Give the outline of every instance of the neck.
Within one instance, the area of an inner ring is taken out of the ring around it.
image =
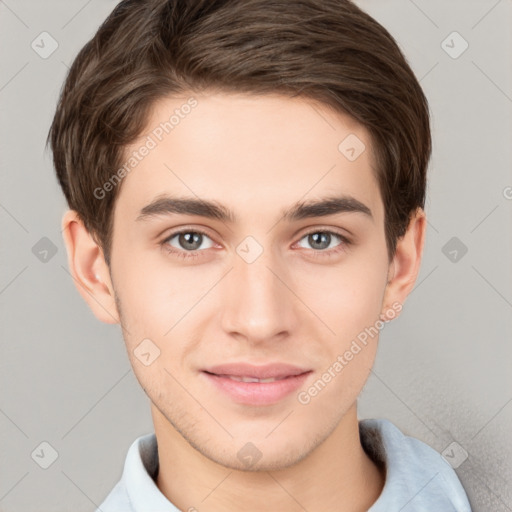
[[[284,512],[302,510],[312,512],[329,510],[340,512],[366,511],[377,499],[384,485],[384,474],[366,454],[361,445],[355,403],[327,439],[305,458],[293,465],[276,471],[240,471],[225,467],[213,461],[194,448],[178,433],[161,413],[152,404],[152,411],[159,452],[159,471],[156,483],[161,492],[180,510],[208,512],[230,512],[234,510],[257,512],[269,511],[269,503],[272,509]]]

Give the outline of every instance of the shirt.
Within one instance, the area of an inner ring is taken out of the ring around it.
[[[430,446],[412,437],[406,436],[390,421],[382,419],[366,419],[358,421],[361,443],[368,456],[378,464],[384,464],[386,476],[383,489],[377,501],[370,507],[369,512],[472,512],[464,490],[455,472],[446,460]],[[181,512],[161,492],[155,482],[159,465],[156,435],[152,433],[138,437],[128,449],[122,477],[95,512]]]

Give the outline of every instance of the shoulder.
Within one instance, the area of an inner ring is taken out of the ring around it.
[[[359,421],[360,438],[364,449],[373,460],[384,465],[386,473],[386,479],[382,493],[369,512],[375,512],[399,510],[403,512],[441,510],[445,512],[472,512],[465,492],[455,472],[448,463],[437,451],[418,439],[405,435],[390,421],[382,419],[369,419]]]

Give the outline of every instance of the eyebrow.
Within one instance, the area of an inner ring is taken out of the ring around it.
[[[216,201],[207,200],[190,197],[175,197],[167,195],[161,195],[145,206],[140,211],[136,221],[144,221],[157,216],[166,216],[174,214],[192,215],[204,217],[230,223],[236,223],[236,215],[230,209]],[[281,211],[281,215],[285,221],[291,222],[307,218],[322,217],[342,213],[350,213],[354,212],[362,214],[373,220],[371,209],[355,198],[350,196],[343,195],[315,200],[297,202],[289,208]]]

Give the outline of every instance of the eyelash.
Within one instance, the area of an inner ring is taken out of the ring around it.
[[[327,258],[335,256],[339,253],[346,250],[352,243],[347,237],[336,231],[329,230],[315,229],[303,234],[299,241],[311,234],[320,233],[334,235],[340,239],[341,243],[333,249],[323,250],[317,250],[311,249],[314,258]],[[191,233],[200,234],[205,236],[211,238],[206,232],[199,229],[182,229],[171,234],[162,241],[160,245],[164,248],[165,251],[174,256],[184,259],[193,259],[199,257],[202,250],[186,251],[173,249],[168,243],[169,241],[178,235],[185,233]]]

